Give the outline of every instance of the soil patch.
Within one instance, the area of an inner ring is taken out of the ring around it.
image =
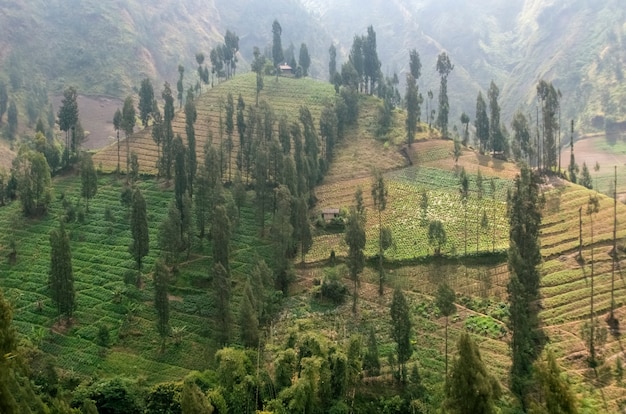
[[[114,142],[116,135],[112,121],[115,111],[123,106],[123,102],[116,98],[100,96],[89,96],[79,95],[77,100],[79,111],[79,118],[84,129],[88,134],[86,140],[83,144],[83,149],[94,150],[100,149]],[[61,106],[62,96],[56,96],[51,99],[56,113]]]

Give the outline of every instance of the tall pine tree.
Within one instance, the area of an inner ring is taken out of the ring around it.
[[[532,371],[532,366],[537,356],[542,339],[538,320],[539,302],[539,274],[538,267],[541,261],[539,237],[540,233],[542,199],[539,188],[540,177],[526,166],[522,166],[520,173],[515,180],[513,191],[508,200],[508,207],[510,231],[510,245],[508,255],[508,264],[511,276],[508,286],[510,309],[509,327],[512,334],[510,343],[513,361],[511,369],[511,389],[525,407]]]
[[[58,228],[51,231],[50,236],[50,243],[51,249],[50,254],[51,260],[50,264],[49,283],[52,299],[56,306],[59,314],[64,316],[69,323],[75,309],[75,292],[71,253],[69,239],[62,221]]]

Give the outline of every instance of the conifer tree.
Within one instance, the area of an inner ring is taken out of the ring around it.
[[[132,97],[128,96],[124,102],[122,113],[122,129],[124,130],[126,139],[127,159],[127,167],[126,172],[128,177],[130,170],[130,137],[133,133],[136,122],[136,114],[134,106]]]
[[[446,397],[444,404],[446,412],[462,414],[472,414],[479,413],[488,414],[497,412],[494,405],[494,401],[499,398],[501,391],[500,387],[496,379],[488,373],[477,346],[468,333],[463,332],[458,343],[459,356],[453,362],[450,375],[445,385]]]
[[[138,286],[140,283],[143,257],[147,255],[149,251],[149,238],[146,203],[144,198],[139,188],[136,188],[133,193],[132,199],[130,221],[132,240],[129,249],[137,265],[138,272],[137,281]]]
[[[230,253],[231,223],[224,205],[217,205],[214,212],[212,226],[212,242],[213,262],[221,264],[227,273],[230,273],[229,259]]]
[[[336,47],[333,43],[329,48],[329,80],[332,84],[334,82],[335,76],[337,73],[337,63],[336,59],[337,53]],[[0,117],[0,122],[1,120],[1,115]]]
[[[168,289],[169,271],[163,260],[159,258],[155,263],[155,267],[153,276],[155,295],[154,303],[157,314],[157,330],[164,343],[165,337],[169,335],[170,331],[169,318],[169,308]]]
[[[66,135],[65,141],[64,162],[65,167],[69,166],[70,159],[73,153],[72,139],[75,131],[75,127],[78,122],[79,116],[79,111],[77,101],[77,90],[73,87],[68,87],[63,94],[64,96],[61,107],[58,113],[58,121],[59,127]]]
[[[85,200],[87,213],[89,210],[89,200],[95,196],[97,192],[97,186],[98,186],[96,169],[95,170],[91,154],[85,152],[82,157],[81,168],[81,195]]]
[[[367,350],[364,356],[363,361],[363,369],[367,371],[370,376],[378,376],[380,373],[380,367],[379,352],[378,348],[376,335],[373,327],[370,327],[368,334],[367,345]]]
[[[159,163],[159,174],[169,180],[172,178],[172,165],[173,161],[172,146],[174,135],[172,126],[172,122],[175,114],[174,99],[169,83],[165,82],[162,97],[164,101],[164,107],[162,131],[162,144],[161,159]]]
[[[536,413],[547,413],[574,414],[578,413],[576,397],[567,379],[563,377],[554,353],[548,350],[543,358],[536,361],[534,365],[533,374],[534,391],[532,395],[530,404],[531,412]]]
[[[277,72],[277,81],[279,70],[278,65],[282,64],[284,59],[281,37],[282,33],[282,28],[278,20],[274,20],[272,27],[273,40],[272,45],[272,55],[274,67]]]
[[[392,323],[392,337],[396,343],[396,347],[397,361],[400,367],[399,372],[399,377],[401,382],[405,384],[407,376],[406,363],[412,355],[413,351],[410,339],[412,323],[411,325],[409,306],[403,293],[399,288],[395,288],[390,310]]]
[[[511,274],[508,289],[510,308],[509,326],[512,335],[510,344],[513,362],[511,369],[511,389],[525,407],[532,367],[542,338],[538,320],[539,275],[538,266],[541,261],[541,255],[539,241],[542,201],[539,191],[539,176],[526,166],[522,166],[520,173],[515,180],[513,191],[508,200],[508,205],[510,245],[508,255],[508,263]]]
[[[57,308],[58,314],[64,316],[69,323],[75,309],[75,295],[74,282],[71,253],[69,239],[62,221],[58,228],[51,231],[50,236],[50,244],[51,248],[50,255],[51,259],[49,279],[49,283],[52,300],[55,304]]]
[[[448,378],[448,317],[457,311],[454,302],[456,298],[455,293],[448,285],[447,283],[441,283],[438,288],[436,298],[436,304],[439,309],[441,314],[445,317],[445,370],[446,378]]]
[[[8,103],[8,97],[7,84],[2,80],[0,80],[0,124],[2,124],[2,118],[6,111],[7,111]]]
[[[197,119],[197,112],[195,103],[192,94],[189,92],[185,106],[185,121],[186,125],[185,128],[187,139],[187,145],[186,152],[187,158],[186,162],[187,174],[187,185],[190,198],[193,198],[193,186],[197,170],[197,156],[196,152],[195,123]]]
[[[359,283],[359,275],[362,271],[365,263],[365,259],[363,251],[366,241],[366,236],[364,228],[365,219],[363,215],[354,205],[350,210],[345,235],[345,239],[348,249],[347,265],[350,273],[350,277],[353,281],[353,301],[352,312],[356,314],[357,308],[357,303]]]
[[[410,148],[414,140],[417,129],[418,120],[420,115],[420,102],[416,78],[412,75],[408,73],[407,77],[405,101],[407,114],[406,123],[407,142]]]
[[[384,178],[381,172],[377,171],[374,175],[371,192],[375,207],[378,213],[379,231],[379,295],[383,296],[384,286],[383,251],[383,236],[382,213],[386,208],[388,192]]]
[[[490,128],[489,120],[487,112],[487,106],[482,94],[483,93],[479,91],[477,98],[476,105],[476,115],[474,123],[476,131],[476,138],[478,142],[481,154],[485,152],[490,151],[489,140],[489,126]]]
[[[467,255],[467,206],[469,195],[469,179],[467,175],[464,167],[463,167],[460,174],[459,183],[459,192],[461,200],[464,210],[464,255]]]
[[[255,348],[258,346],[259,338],[259,327],[258,314],[253,304],[257,302],[251,287],[250,281],[248,280],[245,285],[240,307],[239,316],[240,336],[245,347],[251,348]],[[257,292],[259,295],[261,292]]]
[[[230,340],[231,320],[230,304],[231,286],[229,273],[222,263],[214,260],[214,265],[212,269],[212,273],[214,300],[216,305],[216,314],[218,323],[217,330],[216,329],[218,343],[223,346],[228,344]]]
[[[143,127],[146,127],[149,119],[155,108],[153,106],[155,100],[153,87],[149,78],[144,78],[141,83],[139,94],[139,101],[138,105],[140,118]]]
[[[120,171],[120,145],[119,132],[121,128],[122,130],[122,113],[119,108],[118,108],[115,113],[113,118],[113,122],[114,128],[116,132],[117,144],[117,173],[121,172]]]
[[[447,77],[454,68],[454,66],[451,62],[446,52],[442,52],[438,56],[436,67],[441,79],[440,84],[439,101],[439,105],[437,123],[444,138],[447,138],[448,134],[448,125],[449,101],[447,91]]]

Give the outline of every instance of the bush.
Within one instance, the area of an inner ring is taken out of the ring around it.
[[[109,346],[110,342],[110,335],[109,328],[105,325],[103,324],[99,326],[98,331],[96,338],[96,343],[100,346],[105,347],[105,348]]]
[[[348,289],[344,284],[337,280],[325,280],[321,286],[320,295],[320,299],[324,299],[329,300],[336,305],[342,304],[345,300],[348,293]]]

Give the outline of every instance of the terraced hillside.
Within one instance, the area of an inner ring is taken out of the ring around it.
[[[240,94],[247,105],[254,105],[256,100],[256,78],[254,73],[239,75],[208,90],[198,97],[196,105],[199,118],[195,124],[196,138],[196,150],[200,163],[203,156],[203,147],[211,134],[215,146],[226,142],[226,134],[220,131],[220,117],[225,118],[224,107],[228,93],[232,93],[235,105]],[[264,81],[265,85],[259,97],[260,102],[265,101],[269,103],[278,121],[285,114],[291,122],[297,120],[299,107],[304,106],[308,107],[316,123],[324,103],[334,97],[334,89],[331,84],[306,78],[298,79],[280,77],[277,82],[275,77],[267,76]],[[147,127],[130,136],[130,151],[137,153],[141,173],[156,174],[157,148],[151,134],[151,128]],[[117,144],[113,144],[98,152],[94,157],[94,165],[101,165],[102,171],[107,172],[115,171],[117,167]],[[185,121],[184,111],[178,109],[173,124],[174,135],[180,134],[186,144]],[[233,137],[232,166],[236,166],[236,156],[239,146],[238,135]],[[126,161],[126,142],[122,139],[120,151],[123,169]]]
[[[155,328],[154,292],[151,273],[154,262],[160,253],[157,242],[158,229],[174,193],[159,182],[152,180],[138,183],[147,201],[150,238],[150,253],[145,259],[144,285],[140,290],[124,282],[129,278],[133,280],[137,271],[128,249],[131,239],[128,221],[128,211],[119,201],[124,182],[106,174],[99,179],[98,193],[90,203],[89,212],[82,217],[84,210],[79,206],[80,180],[75,177],[62,177],[54,180],[55,198],[47,217],[34,221],[23,219],[18,202],[0,208],[0,227],[5,230],[0,237],[3,255],[8,255],[10,241],[16,242],[17,262],[11,265],[7,260],[0,261],[0,286],[15,308],[14,323],[20,333],[49,355],[64,374],[81,378],[92,376],[103,378],[113,375],[144,378],[151,383],[181,378],[191,370],[208,368],[215,348],[213,322],[214,304],[208,289],[210,285],[209,272],[212,263],[210,243],[195,247],[190,258],[178,266],[177,276],[169,287],[170,323],[173,329],[180,331],[181,343],[161,349],[161,341]],[[66,225],[71,240],[72,260],[77,298],[77,306],[71,328],[59,323],[55,307],[50,300],[47,285],[50,260],[49,233],[58,223],[58,219],[68,211],[65,203],[77,206],[76,220]],[[234,230],[231,249],[231,268],[234,281],[232,309],[238,309],[243,284],[237,282],[248,275],[258,259],[269,255],[266,243],[256,237],[256,216],[250,200],[241,211],[239,223]],[[109,348],[102,347],[97,336],[101,326],[109,332]]]

